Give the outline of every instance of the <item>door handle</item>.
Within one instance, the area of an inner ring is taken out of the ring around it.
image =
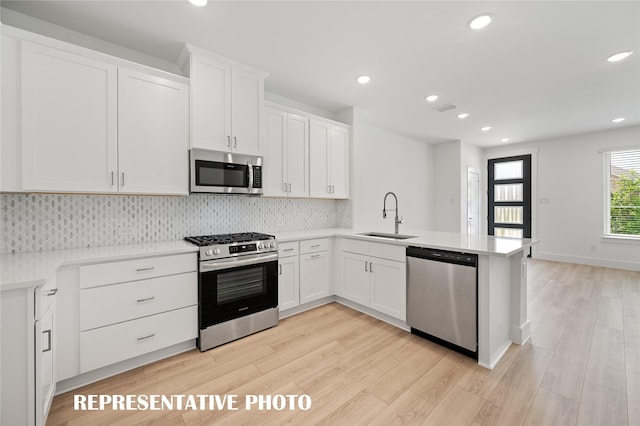
[[[45,352],[51,351],[52,349],[52,330],[50,329],[42,332],[42,334],[47,334],[47,348],[42,350],[43,354]]]
[[[365,261],[364,264],[364,268],[365,272],[368,272],[368,262]]]
[[[282,266],[281,264],[277,265],[279,266],[279,275],[282,275]]]
[[[230,149],[231,145],[231,138],[228,134],[227,137],[227,147],[229,147]]]
[[[114,184],[114,171],[111,171],[111,186],[115,185]]]
[[[369,262],[369,272],[372,273],[373,273],[373,269],[372,266],[373,266],[372,262]]]
[[[237,137],[235,136],[233,137],[234,141],[234,148],[237,148]]]

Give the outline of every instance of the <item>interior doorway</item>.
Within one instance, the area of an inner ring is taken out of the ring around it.
[[[480,174],[478,170],[468,165],[467,170],[467,234],[470,235],[476,236],[480,235],[479,219],[480,213]]]

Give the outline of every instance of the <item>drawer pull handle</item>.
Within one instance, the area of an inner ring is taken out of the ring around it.
[[[137,299],[136,302],[139,303],[140,303],[153,300],[155,299],[155,296],[151,296],[153,297],[150,297],[142,299]]]
[[[149,339],[155,337],[155,333],[151,333],[153,334],[149,334],[149,335],[137,338],[137,341],[141,341]]]
[[[47,334],[47,348],[42,350],[43,354],[45,352],[51,351],[52,349],[52,330],[50,329],[42,332],[42,334]]]
[[[315,244],[317,245],[311,245],[311,248],[315,248],[320,247],[320,244]]]
[[[316,258],[320,257],[320,254],[317,254],[309,256],[312,258]]]
[[[151,271],[155,269],[155,267],[145,267],[147,268],[142,268],[136,269],[136,272],[140,272]]]
[[[57,294],[58,290],[57,288],[51,290],[45,295],[48,296],[53,296]]]
[[[293,248],[287,248],[282,250],[286,252],[287,251],[292,251],[295,249]]]

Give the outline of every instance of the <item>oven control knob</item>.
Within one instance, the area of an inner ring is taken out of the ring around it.
[[[270,244],[269,242],[269,247],[272,248],[276,247],[275,246],[275,245],[272,241]]]
[[[263,247],[262,243],[258,243],[257,247],[258,249],[262,249]]]
[[[210,256],[215,252],[211,249],[209,249],[205,251],[205,255]]]
[[[220,250],[221,249],[217,248],[213,250],[213,254],[217,255],[220,254]]]

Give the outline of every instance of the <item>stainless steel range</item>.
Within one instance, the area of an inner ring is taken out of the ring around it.
[[[260,233],[238,233],[204,236],[186,237],[185,240],[199,246],[199,331],[198,346],[200,350],[204,351],[278,324],[278,246],[274,236]]]

